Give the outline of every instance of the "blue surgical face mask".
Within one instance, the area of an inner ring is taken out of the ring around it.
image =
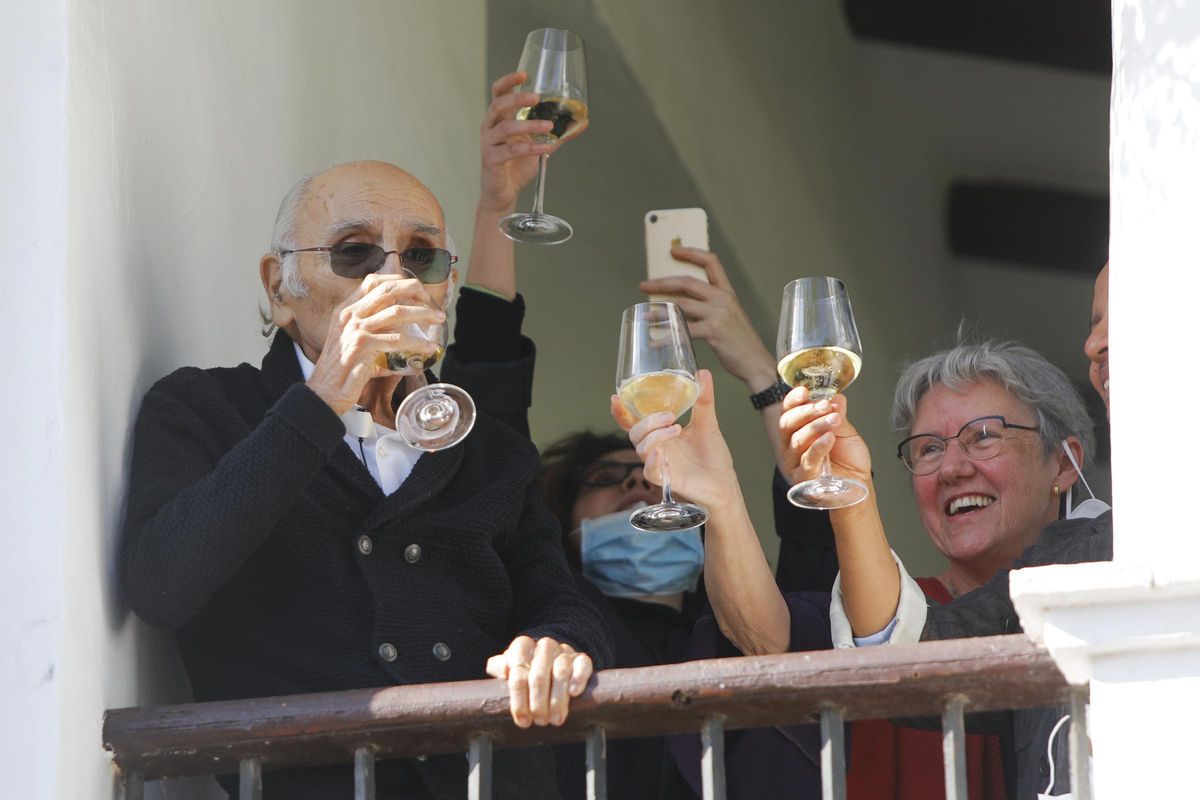
[[[1089,518],[1095,518],[1112,509],[1109,505],[1095,496],[1081,471],[1080,466],[1070,448],[1066,439],[1061,441],[1062,447],[1076,471],[1090,498],[1080,503],[1078,507],[1072,508],[1072,487],[1068,487],[1065,500],[1066,514],[1066,519]]]
[[[673,594],[695,590],[704,559],[700,529],[670,532],[642,532],[629,523],[630,508],[609,515],[583,520],[581,527],[581,558],[584,574],[603,594],[614,597],[626,597]]]

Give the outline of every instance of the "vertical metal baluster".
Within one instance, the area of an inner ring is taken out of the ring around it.
[[[356,749],[355,754],[355,800],[375,800],[375,761],[373,753],[370,749],[364,747]]]
[[[239,797],[243,800],[261,800],[262,794],[262,777],[261,760],[257,758],[247,758],[240,761],[240,776]]]
[[[468,756],[469,767],[468,786],[468,794],[469,800],[492,800],[492,739],[482,733],[471,738]]]
[[[1069,741],[1072,797],[1076,800],[1091,800],[1092,794],[1090,767],[1090,750],[1087,717],[1088,686],[1074,688],[1071,695],[1070,711],[1071,715]]]
[[[701,730],[702,744],[702,800],[726,800],[723,716],[717,715],[706,717]]]
[[[124,778],[123,783],[124,788],[123,795],[124,800],[143,800],[144,794],[144,779],[142,773],[138,771],[128,773]]]
[[[846,800],[846,767],[844,743],[844,716],[842,708],[831,707],[821,710],[821,735],[822,739],[821,758],[822,784],[822,800]]]
[[[606,734],[604,728],[594,725],[589,732],[586,747],[587,789],[587,800],[607,800],[606,753]]]
[[[965,746],[965,729],[963,713],[966,699],[960,694],[947,699],[942,718],[943,730],[943,757],[946,800],[968,800]]]

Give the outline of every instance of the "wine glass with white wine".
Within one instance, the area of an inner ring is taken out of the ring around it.
[[[456,385],[444,383],[428,384],[424,373],[444,355],[447,341],[447,323],[443,321],[421,325],[411,325],[407,332],[417,338],[432,342],[437,346],[434,354],[393,352],[385,354],[388,368],[399,374],[406,375],[415,388],[404,398],[396,413],[396,429],[410,446],[424,451],[435,452],[457,445],[471,432],[476,419],[476,407],[469,393]],[[452,293],[453,278],[440,309],[445,311]]]
[[[518,120],[543,120],[553,122],[552,131],[534,136],[539,141],[551,142],[570,136],[582,126],[588,117],[588,98],[584,46],[581,37],[572,31],[553,28],[533,30],[528,34],[518,67],[528,77],[516,91],[538,93],[539,101],[536,105],[520,109],[516,115]],[[572,237],[573,229],[566,220],[542,211],[548,155],[542,154],[539,158],[538,171],[535,179],[533,208],[531,212],[518,212],[504,217],[499,224],[500,231],[515,241],[548,245],[563,243]]]
[[[852,383],[861,370],[862,348],[847,291],[842,281],[829,277],[809,277],[791,281],[784,290],[777,346],[778,371],[785,384],[808,388],[812,402],[830,398]],[[797,484],[788,491],[788,500],[797,506],[812,509],[833,509],[851,506],[867,498],[867,487],[861,481],[832,476],[829,456],[822,458],[818,477]]]
[[[699,392],[695,360],[690,337],[682,311],[676,304],[668,302],[649,302],[635,305],[625,310],[622,319],[616,381],[617,393],[624,406],[638,419],[660,412],[669,412],[677,419],[693,407]],[[654,532],[684,530],[702,525],[708,518],[708,513],[702,506],[673,499],[668,473],[666,443],[662,451],[661,478],[663,490],[663,502],[636,510],[630,517],[631,524],[641,530]]]

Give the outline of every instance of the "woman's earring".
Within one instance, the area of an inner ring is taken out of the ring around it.
[[[1055,497],[1059,496],[1060,492],[1059,484],[1055,483],[1052,488],[1052,492]]]

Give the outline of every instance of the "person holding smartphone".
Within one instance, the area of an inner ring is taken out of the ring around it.
[[[495,222],[514,210],[520,190],[535,178],[538,155],[557,151],[564,142],[538,143],[531,136],[550,123],[515,120],[516,112],[532,99],[515,91],[525,76],[514,72],[493,82],[491,101],[481,126],[481,189],[477,207],[469,279],[460,296],[456,341],[447,352],[443,376],[472,393],[481,412],[501,417],[527,436],[535,347],[521,332],[525,306],[517,290],[515,244],[499,232]],[[703,602],[703,594],[677,591],[661,596],[648,589],[637,597],[608,595],[616,585],[659,586],[662,575],[636,574],[643,559],[634,552],[612,554],[622,538],[605,526],[605,558],[589,559],[593,580],[584,576],[581,529],[585,522],[596,530],[641,493],[651,495],[639,468],[625,465],[638,459],[624,437],[580,433],[562,439],[543,454],[542,493],[563,526],[564,545],[581,587],[605,615],[617,643],[616,667],[632,667],[682,660]],[[663,275],[640,284],[642,291],[669,293],[687,314],[692,335],[709,343],[724,367],[747,385],[779,465],[781,454],[776,431],[783,392],[778,387],[774,361],[742,308],[718,257],[703,247],[682,246],[708,243],[704,222],[702,242],[684,238],[665,260],[691,271],[691,275]],[[830,588],[837,570],[831,533],[823,515],[797,509],[782,499],[788,485],[777,474],[779,530],[794,533],[781,544],[779,579],[786,590]],[[672,765],[662,757],[662,740],[635,740],[633,748],[616,741],[610,745],[609,779],[616,796],[655,798],[694,797],[694,792],[680,780]],[[583,789],[582,748],[560,750],[560,785],[565,797],[581,796]],[[711,627],[694,643],[701,652],[717,652],[719,645]],[[699,568],[691,548],[678,547],[682,559],[674,572]],[[613,461],[624,467],[621,480],[611,484],[595,476],[610,472]]]

